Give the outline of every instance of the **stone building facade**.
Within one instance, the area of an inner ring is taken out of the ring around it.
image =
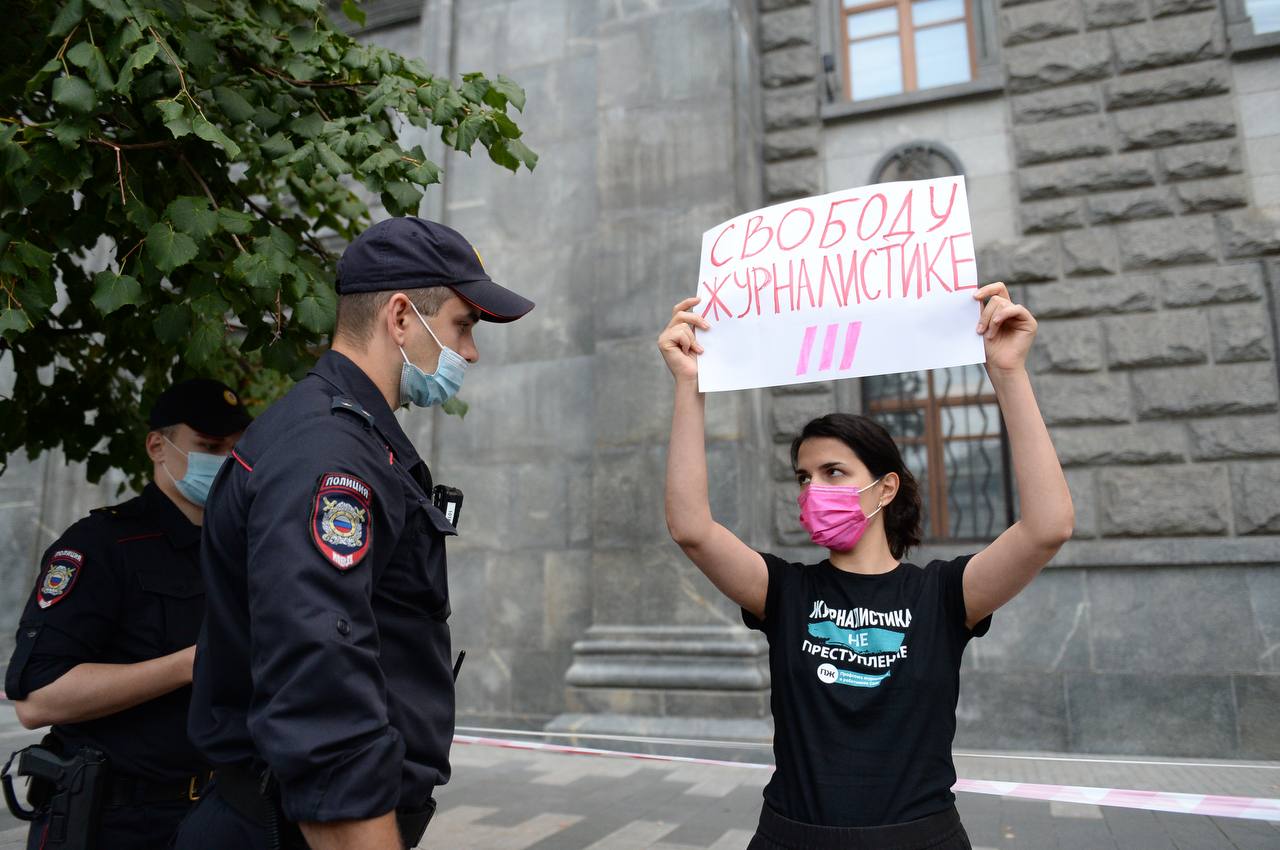
[[[543,155],[536,172],[516,176],[436,146],[447,176],[422,211],[458,228],[477,244],[492,274],[539,302],[524,321],[478,334],[482,357],[462,392],[472,409],[465,419],[411,412],[404,420],[440,479],[464,488],[468,506],[451,559],[455,643],[469,652],[459,684],[460,723],[761,739],[769,736],[766,645],[667,540],[661,504],[671,384],[653,342],[673,303],[694,290],[702,230],[736,214],[769,203],[929,169],[965,174],[982,278],[1006,280],[1042,321],[1032,377],[1074,493],[1077,535],[1029,589],[997,615],[990,635],[970,645],[962,677],[958,746],[1280,759],[1280,393],[1276,361],[1280,270],[1280,38],[1245,0],[968,0],[968,79],[869,99],[852,98],[840,0],[397,0],[369,3],[365,38],[423,58],[439,72],[505,72],[527,87],[526,140]],[[877,397],[866,380],[710,396],[707,437],[715,515],[752,545],[808,560],[817,557],[797,524],[785,444],[807,418],[835,409],[874,411]],[[110,497],[53,456],[0,476],[6,636],[46,541],[88,507]],[[915,560],[981,546],[982,533],[949,534],[944,526]]]

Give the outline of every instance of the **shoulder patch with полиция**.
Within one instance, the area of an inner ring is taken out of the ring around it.
[[[333,472],[320,475],[313,504],[310,528],[312,540],[320,553],[337,569],[344,572],[356,566],[369,551],[372,533],[371,488],[361,479],[346,473]]]

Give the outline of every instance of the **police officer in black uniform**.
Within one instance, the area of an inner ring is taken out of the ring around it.
[[[189,733],[216,771],[212,786],[179,831],[178,849],[294,847],[396,849],[416,846],[433,809],[432,790],[449,779],[448,754],[454,727],[454,664],[450,643],[445,538],[455,533],[456,490],[433,487],[431,474],[392,413],[402,405],[431,406],[452,397],[478,353],[471,332],[477,321],[512,322],[533,308],[532,302],[493,283],[474,248],[457,231],[433,222],[406,216],[375,224],[348,246],[337,268],[338,314],[332,347],[302,381],[256,420],[213,485],[201,557],[210,608],[198,644]]]
[[[69,528],[44,554],[36,586],[20,620],[15,649],[6,672],[5,689],[25,727],[53,726],[43,746],[68,759],[85,747],[105,754],[107,764],[95,831],[98,850],[166,847],[207,777],[205,760],[188,741],[186,729],[195,641],[205,606],[198,561],[203,506],[211,481],[250,418],[233,390],[216,381],[198,378],[177,384],[162,393],[151,412],[146,448],[153,463],[153,479],[137,497],[114,507],[98,509]],[[52,825],[48,809],[40,811],[29,832],[28,848],[62,846],[68,831],[86,830],[85,823],[66,823],[55,809]]]

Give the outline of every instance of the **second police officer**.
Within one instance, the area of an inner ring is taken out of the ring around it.
[[[533,303],[491,281],[475,249],[457,231],[433,222],[407,216],[374,224],[346,248],[337,268],[338,313],[332,344],[310,373],[254,423],[215,483],[206,519],[202,565],[208,593],[208,614],[198,644],[189,733],[217,772],[211,788],[180,830],[177,848],[269,847],[376,848],[415,847],[434,808],[432,790],[449,779],[448,753],[454,728],[454,668],[447,619],[450,613],[444,543],[455,527],[433,500],[432,476],[393,414],[402,404],[439,405],[457,392],[468,364],[479,358],[472,332],[477,321],[510,322],[527,313]]]
[[[212,379],[195,379],[176,384],[160,395],[151,412],[145,446],[153,465],[153,476],[139,496],[116,506],[98,509],[66,530],[45,553],[34,590],[21,617],[15,649],[7,669],[5,688],[24,727],[53,726],[35,756],[47,766],[69,761],[81,775],[99,777],[100,783],[61,787],[48,780],[32,789],[39,801],[29,833],[28,848],[54,848],[96,841],[97,850],[128,850],[166,846],[207,778],[205,762],[187,740],[186,725],[194,648],[204,605],[198,558],[203,508],[211,481],[250,418],[231,389]],[[98,767],[87,774],[84,759]]]

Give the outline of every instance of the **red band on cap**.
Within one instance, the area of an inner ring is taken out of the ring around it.
[[[506,321],[510,321],[520,317],[517,316],[508,316],[499,314],[485,308],[468,298],[464,294],[454,287],[449,287],[452,292],[470,306],[484,314],[490,316]]]

